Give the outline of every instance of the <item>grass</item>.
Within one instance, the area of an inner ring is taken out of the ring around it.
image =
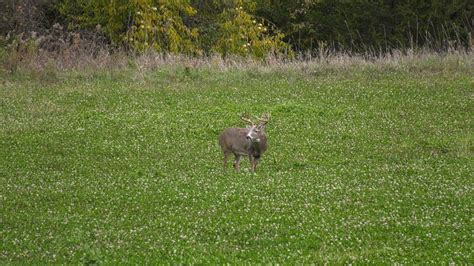
[[[232,67],[222,70],[211,67],[192,68],[176,65],[166,65],[146,70],[131,68],[112,71],[18,72],[0,75],[0,263],[141,263],[145,262],[218,263],[346,263],[351,262],[390,263],[473,263],[473,97],[474,89],[472,56],[448,61],[435,57],[428,60],[392,65],[308,65],[304,67]],[[244,160],[241,174],[222,170],[222,156],[217,143],[218,134],[226,127],[242,125],[237,115],[245,111],[257,114],[270,111],[272,118],[267,128],[269,147],[254,175],[248,172],[248,160]]]

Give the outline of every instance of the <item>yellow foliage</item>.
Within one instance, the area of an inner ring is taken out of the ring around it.
[[[260,58],[270,54],[282,54],[290,52],[290,47],[282,40],[284,35],[273,29],[270,24],[262,19],[258,19],[250,14],[241,6],[238,5],[233,8],[224,10],[220,17],[219,26],[220,31],[219,37],[212,49],[213,51],[223,55],[234,54],[245,56],[250,56]],[[276,32],[271,35],[271,31]]]
[[[181,53],[194,54],[200,53],[199,49],[195,44],[199,35],[197,29],[191,29],[186,26],[183,21],[181,15],[191,16],[196,14],[196,10],[185,0],[161,0],[157,1],[145,0],[134,0],[136,11],[133,15],[133,26],[129,28],[124,39],[133,48],[140,51],[151,49],[161,52]]]

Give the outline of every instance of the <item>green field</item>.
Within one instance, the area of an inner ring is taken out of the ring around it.
[[[237,263],[394,262],[406,263],[439,262],[474,263],[473,211],[474,75],[472,57],[451,59],[429,58],[418,63],[342,65],[321,65],[265,67],[188,67],[170,65],[144,70],[131,66],[127,69],[104,71],[29,72],[1,73],[0,81],[0,263],[104,263],[127,262]],[[248,158],[243,158],[241,174],[222,170],[222,155],[217,142],[219,133],[226,127],[243,126],[237,115],[244,112],[255,114],[270,112],[272,117],[267,127],[269,146],[254,174],[248,171]]]

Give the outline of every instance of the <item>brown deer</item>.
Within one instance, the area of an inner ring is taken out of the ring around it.
[[[270,115],[266,113],[260,118],[256,118],[258,121],[253,121],[247,113],[241,116],[242,120],[248,123],[247,128],[226,128],[220,135],[219,140],[219,144],[224,154],[224,169],[226,168],[228,156],[232,153],[235,155],[235,159],[233,163],[234,168],[238,173],[240,170],[240,159],[242,155],[248,155],[251,164],[250,169],[251,172],[255,172],[257,164],[261,156],[267,150],[267,138],[264,130],[265,126],[269,121]]]

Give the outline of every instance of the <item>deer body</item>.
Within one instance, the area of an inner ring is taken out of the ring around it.
[[[239,165],[241,156],[248,155],[251,163],[250,171],[255,172],[256,166],[261,156],[267,149],[267,138],[264,130],[264,126],[268,121],[268,116],[265,116],[266,119],[261,119],[258,125],[248,119],[242,117],[242,119],[251,124],[245,128],[226,128],[221,134],[219,138],[219,144],[224,154],[224,168],[226,168],[228,157],[230,154],[234,154],[235,158],[233,165],[236,171],[241,170]]]

